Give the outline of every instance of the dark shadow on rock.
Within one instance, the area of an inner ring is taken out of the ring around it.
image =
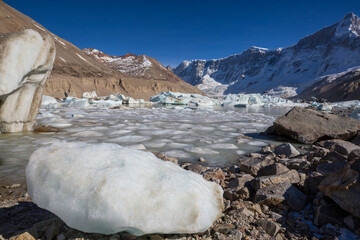
[[[18,205],[6,208],[0,208],[0,235],[6,238],[13,236],[22,231],[32,227],[35,223],[55,217],[52,213],[46,210],[40,208],[32,202],[19,202]]]

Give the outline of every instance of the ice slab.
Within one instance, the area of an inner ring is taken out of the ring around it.
[[[28,192],[32,199],[39,207],[47,209],[57,215],[70,227],[86,232],[95,232],[105,234],[111,234],[124,231],[137,235],[153,233],[189,233],[204,232],[221,216],[223,208],[223,190],[218,184],[204,180],[202,176],[190,171],[186,171],[175,164],[158,159],[151,153],[123,147],[115,144],[94,144],[58,142],[48,147],[43,147],[35,151],[30,158],[26,171]]]

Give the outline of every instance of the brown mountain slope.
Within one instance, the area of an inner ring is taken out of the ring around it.
[[[172,71],[165,67],[155,59],[145,55],[136,55],[129,53],[123,56],[113,56],[106,54],[101,51],[96,49],[87,48],[82,50],[88,55],[91,56],[98,61],[104,63],[116,71],[135,77],[146,79],[165,80],[176,83],[182,81],[179,77],[175,75]]]
[[[55,61],[53,71],[47,82],[45,89],[44,94],[61,98],[67,93],[74,96],[81,97],[83,92],[92,91],[96,91],[98,95],[107,95],[117,92],[137,98],[149,99],[149,97],[163,91],[170,91],[194,93],[201,93],[198,89],[186,83],[180,79],[179,81],[168,81],[168,79],[152,79],[136,78],[124,73],[115,71],[110,67],[96,60],[92,57],[88,56],[83,51],[67,41],[51,33],[38,23],[4,3],[0,0],[0,33],[11,33],[30,28],[42,33],[47,33],[52,37],[56,44],[57,55]]]
[[[360,67],[354,68],[341,73],[329,75],[321,78],[316,83],[311,86],[307,88],[297,96],[294,98],[305,99],[310,99],[313,97],[320,99],[325,99],[330,102],[346,101],[351,100],[360,100]]]

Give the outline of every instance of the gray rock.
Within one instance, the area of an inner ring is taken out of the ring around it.
[[[294,146],[289,143],[286,143],[279,145],[275,147],[274,153],[279,156],[284,155],[287,157],[295,157],[299,155],[300,155],[300,151],[299,153]]]
[[[254,179],[250,174],[242,174],[241,176],[236,178],[230,179],[228,184],[228,188],[234,188],[236,189],[244,187],[249,185],[250,181]]]
[[[299,174],[296,170],[292,170],[276,175],[258,177],[251,181],[251,187],[252,187],[254,191],[256,191],[261,188],[265,187],[272,184],[287,182],[293,184],[298,183],[302,180]]]
[[[281,229],[279,224],[275,222],[269,220],[261,219],[256,222],[258,226],[260,226],[266,233],[272,237],[275,237],[279,231]]]
[[[360,198],[360,159],[353,162],[346,164],[344,168],[328,176],[322,181],[318,187],[324,193],[338,204],[341,208],[358,217],[360,217],[360,201],[356,201]]]
[[[240,163],[240,170],[246,173],[250,174],[254,176],[257,176],[258,171],[263,167],[274,163],[274,161],[270,159],[266,158],[265,159],[259,158],[249,158],[241,162]]]
[[[319,145],[332,151],[334,151],[342,155],[346,155],[345,156],[349,155],[351,151],[358,149],[360,149],[360,146],[354,144],[350,142],[338,139],[334,139],[330,140],[322,141],[318,143]]]
[[[314,218],[314,224],[318,226],[321,226],[329,223],[333,224],[337,224],[341,225],[343,223],[343,219],[345,215],[345,212],[338,208],[336,205],[332,204],[333,205],[324,206],[322,205],[317,208]]]
[[[350,161],[354,161],[360,159],[360,150],[358,149],[356,150],[354,150],[349,154],[348,159]]]
[[[275,163],[261,168],[258,172],[257,176],[263,176],[276,175],[289,171],[289,169],[287,167],[280,163]]]
[[[354,119],[349,117],[341,117],[333,114],[316,111],[308,109],[304,109],[299,107],[295,107],[283,116],[280,117],[274,122],[273,127],[277,135],[288,137],[302,143],[311,144],[320,140],[331,139],[339,139],[346,140],[351,139],[356,136],[357,132],[360,128],[360,121]]]
[[[273,184],[263,188],[259,189],[256,193],[255,198],[255,202],[273,207],[285,201],[289,206],[292,209],[296,211],[303,209],[307,202],[307,198],[305,194],[304,194],[290,183],[286,182],[282,182],[284,183]]]
[[[318,172],[324,176],[327,176],[343,168],[346,164],[346,162],[334,162],[330,163],[325,163],[321,164],[316,168]]]
[[[289,169],[299,170],[308,169],[310,167],[310,163],[306,160],[302,158],[294,158],[290,159],[280,159],[280,161],[279,162],[284,165]]]
[[[203,165],[195,164],[190,164],[186,166],[185,169],[191,171],[192,171],[196,173],[201,174],[205,172],[206,170],[207,172],[207,167],[201,166]]]
[[[360,134],[358,134],[352,141],[353,144],[360,146]]]

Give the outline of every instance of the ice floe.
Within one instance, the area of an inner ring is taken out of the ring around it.
[[[70,227],[86,232],[93,232],[109,234],[125,231],[138,235],[153,233],[189,233],[204,232],[221,216],[223,208],[223,190],[218,184],[204,180],[202,176],[190,171],[186,171],[175,164],[158,159],[151,153],[123,147],[115,144],[94,144],[58,142],[47,147],[43,147],[35,151],[30,158],[26,171],[28,192],[35,204],[52,212],[58,216]]]

